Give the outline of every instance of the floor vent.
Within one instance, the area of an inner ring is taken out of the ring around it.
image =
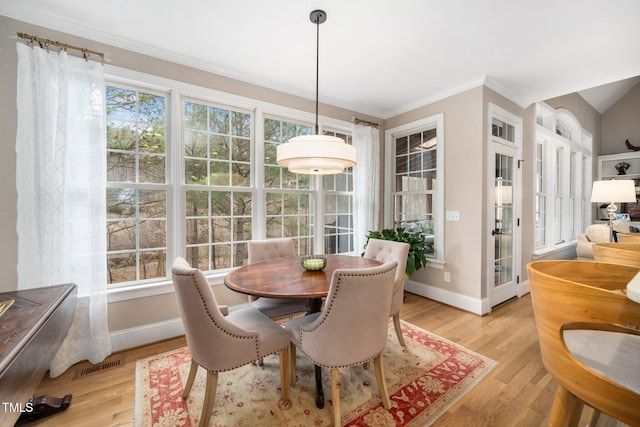
[[[124,365],[124,361],[122,357],[115,359],[103,362],[103,363],[92,365],[88,367],[82,369],[78,369],[75,374],[74,379],[80,378],[97,373],[101,372],[108,369],[119,367]]]

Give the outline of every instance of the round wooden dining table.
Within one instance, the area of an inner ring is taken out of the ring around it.
[[[225,285],[232,290],[249,295],[272,298],[302,298],[307,300],[308,314],[320,311],[323,298],[327,296],[334,271],[338,269],[350,269],[374,267],[382,264],[381,262],[373,259],[356,256],[331,254],[325,256],[328,262],[322,271],[306,271],[301,264],[302,256],[275,258],[257,262],[240,267],[229,273],[224,280]],[[315,369],[316,391],[316,405],[319,409],[324,407],[324,395],[322,387],[321,370],[317,365]]]
[[[225,285],[232,290],[249,295],[273,298],[296,298],[317,299],[326,298],[334,270],[342,269],[366,268],[381,265],[380,261],[358,256],[333,254],[324,255],[327,259],[327,264],[322,271],[306,271],[301,264],[301,256],[275,258],[257,262],[240,267],[229,273],[224,280]]]

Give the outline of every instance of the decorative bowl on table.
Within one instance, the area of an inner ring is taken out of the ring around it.
[[[323,256],[313,255],[308,256],[301,257],[301,264],[304,269],[308,271],[319,271],[323,270],[327,262],[327,258]]]

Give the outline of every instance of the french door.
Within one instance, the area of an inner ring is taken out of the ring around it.
[[[488,223],[487,246],[487,270],[486,279],[490,306],[494,307],[499,304],[519,295],[520,285],[520,263],[521,233],[520,221],[521,199],[521,143],[521,121],[509,115],[501,116],[497,113],[490,117],[491,131],[489,141],[488,162],[491,172],[487,185],[487,201],[488,205],[487,216]]]

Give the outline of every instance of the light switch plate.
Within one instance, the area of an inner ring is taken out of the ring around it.
[[[460,212],[458,211],[446,211],[446,220],[449,221],[460,221]]]

